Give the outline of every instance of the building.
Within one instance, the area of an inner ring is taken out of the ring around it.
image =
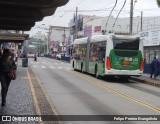
[[[70,34],[73,38],[73,39],[81,37],[83,37],[100,34],[105,34],[110,32],[121,33],[129,33],[130,27],[130,19],[129,17],[121,18],[117,18],[117,19],[112,16],[110,18],[106,17],[91,16],[83,15],[78,15],[76,20],[74,15],[74,18],[70,20],[69,25],[70,30]],[[135,17],[133,17],[133,21],[132,34],[137,34],[142,30],[147,30],[152,29],[158,27],[160,27],[160,17],[144,17],[142,18],[139,16]]]
[[[102,34],[106,34],[110,32],[126,34],[130,32],[130,19],[129,17],[123,18],[117,18],[117,19],[112,16],[110,18],[106,17],[89,16],[85,15],[79,15],[76,20],[74,16],[74,18],[70,20],[69,26],[70,30],[70,34],[73,39],[72,42],[73,42],[75,38],[84,37],[89,37],[93,35]],[[160,17],[144,17],[136,16],[138,17],[133,17],[133,21],[132,34],[139,34],[142,41],[143,39],[144,43],[144,51],[145,63],[146,69],[145,67],[146,72],[149,72],[148,65],[150,64],[154,57],[158,57],[160,61]]]
[[[53,51],[60,52],[66,52],[66,47],[68,42],[69,36],[69,29],[68,27],[54,26],[50,26],[49,31],[49,48],[53,53]]]
[[[144,52],[145,62],[146,64],[150,64],[154,58],[155,57],[159,59],[160,61],[160,26],[159,28],[155,28],[153,29],[147,30],[140,32],[139,33],[141,40],[143,40],[144,48]]]

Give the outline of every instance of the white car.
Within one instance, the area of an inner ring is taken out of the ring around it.
[[[34,58],[34,54],[28,54],[28,58]]]
[[[61,59],[61,55],[62,57],[64,53],[58,53],[57,55],[56,53],[56,58],[59,59]]]

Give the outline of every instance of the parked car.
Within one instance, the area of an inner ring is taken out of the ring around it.
[[[34,54],[28,54],[28,58],[33,58],[34,56]]]
[[[58,59],[62,59],[60,58],[65,54],[63,53],[58,53],[57,55],[56,53],[56,58]]]

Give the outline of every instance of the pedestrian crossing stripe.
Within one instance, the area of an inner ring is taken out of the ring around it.
[[[56,68],[52,66],[51,66],[50,68]]]
[[[48,67],[44,66],[32,65],[33,68],[39,68],[40,67],[44,69],[46,68],[57,69],[70,69],[71,70],[73,68],[69,67],[53,67],[55,66]]]
[[[56,63],[52,62],[54,63],[48,62],[37,62],[31,61],[29,62],[33,64],[34,62],[35,64],[39,63],[42,64],[40,63],[45,64],[65,64],[70,65],[70,63],[62,63],[64,62],[58,63]]]
[[[45,66],[41,66],[43,68],[47,68]]]

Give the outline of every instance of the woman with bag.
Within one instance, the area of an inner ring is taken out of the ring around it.
[[[17,67],[16,66],[14,61],[11,57],[11,53],[9,49],[4,49],[3,54],[0,60],[0,79],[2,90],[1,88],[2,103],[1,105],[4,106],[6,103],[6,98],[8,90],[10,83],[13,78],[11,78],[16,76],[12,70],[16,70]]]

